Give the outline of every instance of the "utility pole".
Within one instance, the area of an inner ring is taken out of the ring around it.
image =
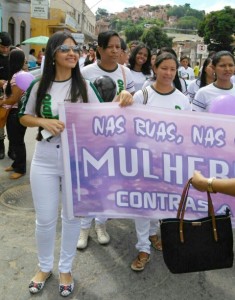
[[[82,10],[81,25],[81,30],[82,34],[84,30],[84,26],[86,15],[86,13],[90,11],[91,12],[92,12],[91,9],[96,6],[96,5],[102,1],[102,0],[97,1],[96,3],[86,10],[85,9],[85,0],[82,0]]]

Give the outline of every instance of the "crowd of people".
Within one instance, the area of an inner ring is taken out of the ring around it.
[[[116,85],[116,92],[108,101],[119,101],[121,106],[126,106],[135,103],[155,107],[192,111],[208,112],[211,102],[217,95],[235,95],[234,75],[235,69],[235,58],[229,51],[220,51],[207,58],[203,64],[202,69],[197,63],[197,68],[191,68],[189,58],[183,55],[179,60],[173,48],[163,47],[156,52],[152,52],[146,45],[138,41],[133,41],[128,46],[115,30],[99,33],[97,45],[90,45],[88,49],[79,47],[71,34],[65,31],[58,31],[50,37],[46,47],[37,59],[34,51],[29,52],[40,65],[44,55],[42,74],[40,79],[34,81],[19,109],[18,105],[24,92],[16,85],[15,76],[24,69],[26,58],[24,52],[19,47],[10,51],[11,39],[8,33],[0,32],[0,86],[2,94],[0,105],[10,109],[6,127],[9,144],[8,156],[14,151],[13,163],[5,171],[12,172],[10,179],[18,179],[26,173],[26,151],[24,139],[25,132],[27,127],[38,127],[37,143],[31,164],[30,179],[33,199],[36,215],[36,242],[39,265],[39,270],[31,280],[29,286],[29,291],[33,294],[40,292],[53,271],[55,242],[60,190],[62,191],[62,210],[61,215],[62,221],[61,244],[60,256],[58,265],[59,273],[59,289],[60,295],[65,297],[71,294],[74,288],[74,283],[72,275],[72,265],[76,250],[85,249],[88,245],[90,229],[94,218],[98,242],[102,245],[108,244],[111,239],[106,227],[107,218],[96,216],[90,217],[69,219],[66,205],[65,184],[65,178],[61,148],[61,133],[64,129],[64,123],[58,118],[58,99],[69,99],[73,103],[77,102],[90,103],[103,103],[102,95],[97,92],[95,85],[96,79],[103,76],[109,76]],[[136,247],[138,254],[131,264],[131,269],[135,271],[143,271],[150,260],[151,247],[158,251],[162,251],[162,247],[158,224],[158,220],[152,220],[145,218],[137,218],[135,222],[137,241]],[[192,180],[193,186],[200,191],[208,191],[208,186],[215,192],[219,192],[235,196],[234,179],[205,178],[199,171],[195,171]],[[4,128],[0,128],[0,159],[4,159],[5,153],[4,138],[5,134]],[[51,138],[43,139],[42,130],[46,130],[51,134]]]

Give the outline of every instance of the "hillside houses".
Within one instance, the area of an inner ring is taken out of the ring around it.
[[[115,13],[115,18],[117,18],[121,20],[131,19],[134,22],[136,22],[140,17],[145,18],[156,18],[160,19],[164,21],[167,21],[167,7],[165,6],[157,6],[154,11],[152,8],[154,8],[153,7],[149,5],[142,5],[138,7],[140,8],[135,7],[131,7],[127,8],[122,12],[119,12]]]
[[[97,35],[101,32],[105,31],[109,29],[110,21],[112,21],[112,19],[119,19],[120,21],[124,21],[128,19],[133,21],[133,23],[136,23],[140,18],[153,19],[159,19],[165,22],[170,26],[174,25],[176,23],[177,19],[176,17],[168,17],[167,15],[167,11],[169,8],[168,4],[167,6],[160,5],[158,6],[142,5],[137,8],[138,7],[130,7],[126,8],[121,12],[117,12],[114,14],[110,14],[109,17],[104,20],[101,19],[96,22],[96,30],[95,30]]]

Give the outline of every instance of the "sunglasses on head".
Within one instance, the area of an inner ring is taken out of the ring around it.
[[[63,52],[61,53],[66,53],[70,52],[71,49],[74,53],[79,54],[80,52],[79,46],[78,45],[72,46],[64,45],[62,45],[58,47],[57,50],[58,51]]]

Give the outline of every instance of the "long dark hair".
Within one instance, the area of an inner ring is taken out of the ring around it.
[[[8,61],[9,65],[9,74],[7,83],[5,91],[5,95],[8,97],[12,94],[11,81],[14,74],[22,70],[23,67],[25,62],[25,55],[23,51],[18,49],[14,49],[10,52]]]
[[[200,82],[199,88],[203,87],[207,85],[206,79],[206,75],[207,75],[205,71],[207,67],[212,61],[213,60],[209,57],[204,61],[200,77],[197,81],[197,82],[201,81]]]
[[[45,52],[45,59],[43,73],[39,83],[39,87],[37,92],[36,109],[37,116],[41,116],[40,111],[42,102],[48,90],[52,84],[55,79],[56,71],[54,61],[56,50],[59,46],[63,44],[66,39],[70,39],[74,41],[75,44],[77,44],[73,37],[69,32],[65,31],[58,31],[51,36],[48,41]],[[87,90],[85,81],[82,76],[80,70],[78,62],[72,70],[72,82],[70,92],[70,96],[71,102],[77,102],[80,95],[82,98],[84,103],[88,102]]]
[[[173,48],[167,47],[163,47],[157,52],[157,56],[162,54],[163,53],[170,53],[176,57],[177,59],[177,55]],[[178,90],[182,92],[182,87],[179,77],[178,73],[177,71],[175,77],[173,81],[174,85]],[[177,65],[179,65],[178,63]],[[178,66],[177,67],[178,69]],[[185,84],[186,86],[186,83]]]
[[[146,61],[142,66],[141,71],[144,75],[148,75],[151,74],[151,52],[149,48],[144,44],[141,43],[133,49],[130,55],[129,62],[128,68],[129,67],[133,71],[136,63],[136,57],[138,53],[141,49],[146,48],[148,53],[148,56]]]

